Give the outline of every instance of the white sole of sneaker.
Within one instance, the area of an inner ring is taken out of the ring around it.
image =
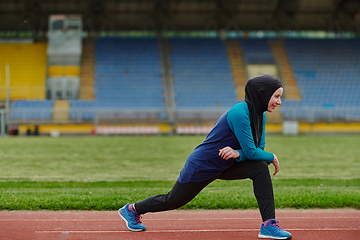
[[[147,229],[133,229],[129,227],[128,222],[122,215],[120,210],[122,209],[119,209],[118,212],[119,215],[126,224],[126,226],[129,230],[137,232],[141,231],[145,231]]]
[[[258,236],[260,239],[272,239],[285,240],[289,240],[293,237],[276,237],[265,235],[263,235],[259,233]]]

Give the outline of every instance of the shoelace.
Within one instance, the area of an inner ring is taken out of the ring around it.
[[[272,226],[280,230],[283,230],[280,226],[278,221],[272,224],[269,224]]]
[[[137,224],[142,224],[141,219],[142,218],[140,214],[132,213],[133,216],[136,223]]]

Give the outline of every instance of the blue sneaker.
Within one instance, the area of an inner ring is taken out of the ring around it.
[[[134,211],[130,212],[129,210],[128,212],[128,205],[130,204],[126,204],[124,207],[119,209],[118,212],[120,216],[125,222],[128,229],[132,231],[144,231],[146,230],[146,226],[142,225],[142,222],[140,221],[141,217],[139,213]]]
[[[291,239],[292,237],[292,235],[288,232],[284,230],[280,227],[279,222],[275,219],[271,219],[271,223],[269,224],[265,227],[264,224],[261,224],[261,228],[258,237],[264,239]]]

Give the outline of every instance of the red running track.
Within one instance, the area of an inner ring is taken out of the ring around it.
[[[261,220],[259,212],[255,210],[202,210],[194,211],[177,210],[168,212],[144,214],[142,221],[148,227],[146,232],[129,232],[116,211],[111,212],[101,211],[15,211],[0,211],[0,240],[30,239],[62,240],[85,239],[93,240],[104,239],[131,239],[151,240],[160,239],[201,240],[224,239],[242,239],[249,240],[256,239],[260,228]],[[344,239],[351,240],[360,239],[360,210],[347,209],[339,210],[277,210],[277,219],[282,227],[292,233],[294,240],[339,240]]]

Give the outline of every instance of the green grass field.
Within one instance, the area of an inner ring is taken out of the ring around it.
[[[184,164],[189,153],[204,140],[205,136],[113,136],[97,137],[62,137],[58,138],[40,137],[16,137],[0,138],[0,165],[0,210],[37,210],[41,209],[58,210],[80,209],[85,210],[114,210],[129,202],[133,202],[155,194],[163,194],[170,190]],[[266,139],[266,150],[277,155],[280,162],[280,172],[273,179],[276,204],[276,208],[338,208],[347,207],[360,209],[360,135],[310,135],[292,136],[268,135]],[[219,181],[212,183],[193,200],[181,209],[248,209],[257,207],[250,180],[234,181]],[[269,171],[274,172],[271,165]]]

